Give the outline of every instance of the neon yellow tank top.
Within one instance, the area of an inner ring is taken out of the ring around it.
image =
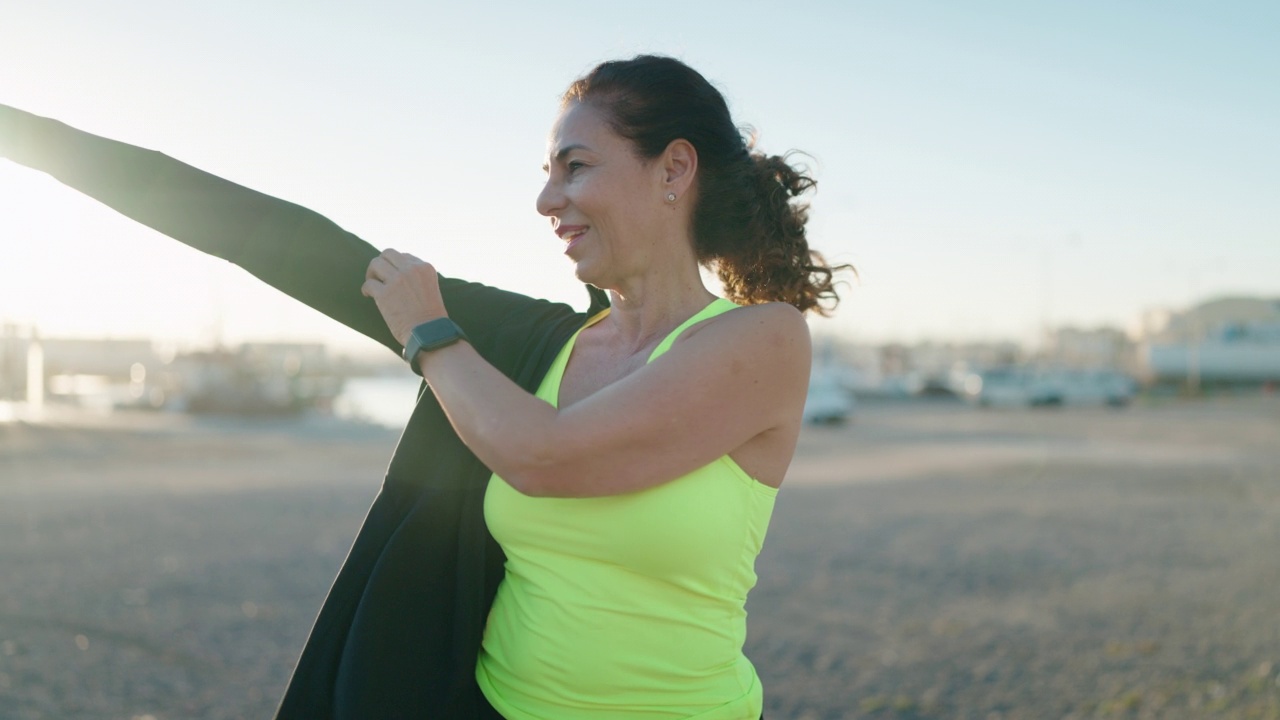
[[[476,672],[477,681],[488,701],[508,720],[598,720],[602,718],[732,720],[760,717],[763,693],[755,669],[741,651],[746,637],[745,600],[757,580],[753,565],[762,545],[778,490],[754,480],[727,455],[673,481],[634,493],[598,498],[538,498],[522,495],[495,474],[487,487],[484,510],[488,527],[507,555],[505,574],[489,616]],[[557,404],[561,379],[577,334],[563,347],[536,394],[553,406]],[[650,355],[650,362],[668,350],[677,337],[692,324],[738,307],[720,298],[673,331]],[[608,310],[591,319],[584,328],[604,317]]]

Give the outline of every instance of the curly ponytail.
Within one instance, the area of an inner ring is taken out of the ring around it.
[[[633,142],[642,158],[656,158],[676,139],[688,140],[699,154],[698,187],[692,218],[695,249],[699,261],[716,269],[730,300],[744,305],[776,301],[787,302],[802,310],[827,315],[839,300],[833,284],[833,273],[853,267],[849,265],[829,266],[821,254],[809,248],[805,232],[809,204],[792,200],[816,186],[814,179],[796,169],[782,156],[770,156],[754,150],[754,139],[746,139],[732,121],[724,97],[703,76],[674,58],[642,54],[630,60],[605,62],[572,84],[563,96],[562,103],[588,103],[604,112],[615,132]]]

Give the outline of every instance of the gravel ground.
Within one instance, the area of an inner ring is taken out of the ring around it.
[[[806,430],[757,567],[761,581],[751,597],[748,651],[765,683],[768,718],[1280,718],[1280,398],[1142,404],[1125,410],[982,411],[948,403],[865,404],[850,427]],[[267,718],[272,713],[315,614],[376,491],[396,437],[386,431],[323,419],[249,423],[119,415],[43,425],[0,425],[0,718],[167,720],[181,718]]]

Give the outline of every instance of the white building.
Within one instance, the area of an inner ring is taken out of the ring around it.
[[[1228,385],[1280,383],[1280,298],[1249,298],[1237,297],[1212,300],[1183,311],[1149,311],[1144,317],[1139,333],[1139,355],[1145,379],[1151,382],[1184,384],[1193,390],[1204,384]]]

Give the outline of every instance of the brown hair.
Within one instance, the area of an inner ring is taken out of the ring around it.
[[[746,138],[733,122],[723,96],[701,74],[674,58],[642,54],[629,60],[603,62],[570,86],[561,100],[564,105],[574,102],[589,104],[605,113],[613,130],[633,143],[642,159],[659,157],[674,139],[685,139],[697,150],[699,166],[698,190],[692,216],[695,251],[700,262],[715,267],[730,300],[743,304],[782,301],[826,316],[839,300],[833,285],[833,272],[854,269],[851,265],[829,266],[821,254],[809,248],[805,233],[809,205],[792,200],[816,186],[815,180],[789,163],[786,156],[767,155],[755,149],[754,137]]]

